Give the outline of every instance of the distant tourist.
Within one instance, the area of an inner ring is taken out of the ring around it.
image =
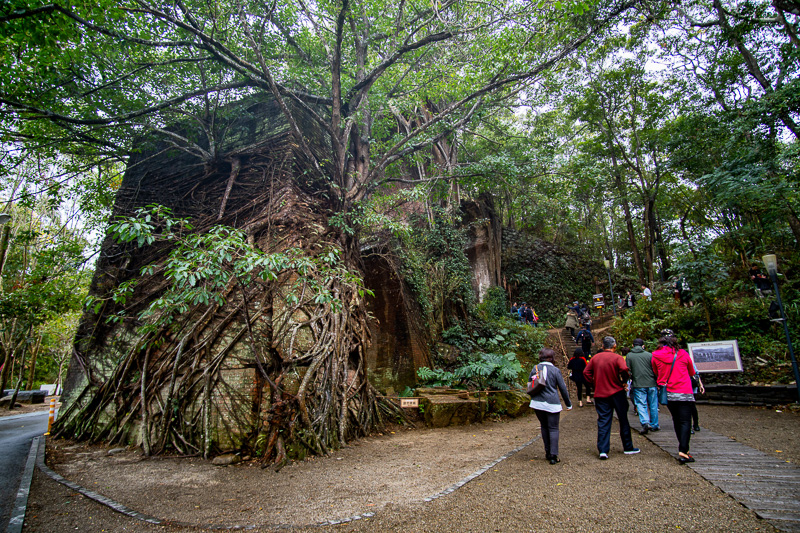
[[[637,454],[641,451],[633,446],[631,431],[627,416],[628,406],[625,389],[623,385],[630,378],[629,370],[622,356],[614,352],[617,346],[616,340],[610,336],[603,338],[603,350],[590,359],[584,371],[584,378],[593,385],[595,406],[598,416],[598,428],[597,445],[600,460],[607,460],[610,447],[610,435],[614,411],[616,411],[619,421],[620,435],[625,455]]]
[[[642,296],[649,301],[653,300],[652,299],[652,295],[651,291],[646,285],[642,285]]]
[[[631,371],[632,383],[631,393],[642,428],[640,432],[643,436],[650,431],[656,431],[660,430],[659,420],[656,380],[652,364],[652,354],[644,350],[644,339],[636,338],[633,343],[633,347],[627,356],[626,362]]]
[[[553,465],[559,463],[559,430],[560,414],[562,407],[559,397],[559,391],[568,411],[572,409],[572,404],[570,400],[567,388],[560,370],[553,364],[555,353],[551,348],[544,348],[540,351],[539,358],[540,363],[531,371],[528,386],[530,390],[534,376],[538,374],[543,379],[546,386],[543,391],[533,396],[529,406],[534,409],[541,426],[541,433],[547,460]]]
[[[630,292],[632,291],[628,290],[626,295],[625,302],[625,307],[628,309],[635,307],[636,301],[635,296]]]
[[[678,439],[679,461],[683,464],[696,461],[689,453],[690,440],[692,429],[692,409],[695,401],[690,377],[695,374],[694,366],[688,352],[680,348],[676,337],[672,330],[666,329],[661,332],[661,337],[658,342],[660,346],[653,352],[652,363],[658,385],[666,385],[667,395],[667,406],[673,419],[674,430]]]
[[[753,265],[749,271],[749,275],[750,279],[754,282],[756,294],[759,298],[764,296],[763,291],[768,291],[772,289],[771,285],[770,280],[757,266]]]
[[[525,324],[533,326],[534,324],[534,315],[533,308],[530,306],[526,306],[525,311]]]
[[[579,326],[578,321],[578,317],[575,311],[571,307],[566,314],[566,319],[564,328],[568,330],[571,338],[575,341],[575,331]]]
[[[534,327],[538,327],[538,323],[540,319],[540,318],[533,307],[531,305],[530,309],[531,311],[532,323]]]
[[[570,372],[569,377],[575,383],[577,391],[577,397],[579,401],[579,407],[583,407],[583,389],[585,386],[587,400],[587,404],[592,404],[591,397],[591,390],[590,385],[585,379],[583,373],[587,365],[587,360],[585,356],[585,352],[580,348],[575,348],[574,354],[566,366]]]

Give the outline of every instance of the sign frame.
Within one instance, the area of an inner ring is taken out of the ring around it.
[[[689,354],[699,373],[712,373],[743,372],[743,366],[737,340],[731,340],[713,341],[697,343],[689,343],[688,348]]]

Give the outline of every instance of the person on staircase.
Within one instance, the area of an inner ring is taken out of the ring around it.
[[[566,314],[566,320],[564,328],[568,331],[573,341],[575,340],[575,330],[579,327],[578,321],[578,317],[575,311],[571,307]]]
[[[568,362],[567,367],[570,372],[569,377],[575,383],[577,391],[577,397],[579,401],[579,407],[583,407],[583,390],[585,386],[587,400],[587,404],[592,404],[590,386],[583,376],[583,372],[587,364],[587,361],[581,348],[575,348],[572,358]]]
[[[590,356],[591,354],[592,345],[594,342],[594,338],[591,332],[584,322],[581,326],[581,328],[575,337],[575,341],[581,348],[584,356]]]

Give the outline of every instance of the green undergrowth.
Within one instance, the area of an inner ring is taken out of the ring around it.
[[[640,337],[646,341],[645,349],[656,349],[660,330],[667,328],[673,330],[684,347],[689,343],[723,340],[737,340],[743,364],[743,373],[715,373],[704,374],[704,382],[745,384],[758,383],[791,383],[794,379],[783,327],[778,323],[769,321],[768,310],[771,300],[740,295],[726,299],[720,298],[688,307],[681,307],[668,295],[655,295],[653,302],[642,301],[615,323],[614,332],[619,346],[631,346],[634,339]],[[790,304],[786,308],[792,339],[798,339],[798,332],[794,325],[800,321],[800,313],[797,306]]]
[[[527,378],[527,371],[538,358],[538,352],[543,347],[547,329],[523,325],[508,316],[504,291],[496,287],[490,289],[484,300],[469,317],[444,330],[434,352],[434,368],[421,367],[418,371],[419,384],[423,386],[444,386],[456,388],[505,390],[520,387]]]

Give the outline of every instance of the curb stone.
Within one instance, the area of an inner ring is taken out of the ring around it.
[[[33,439],[26,463],[17,493],[15,504],[13,508],[7,529],[7,533],[21,533],[24,521],[33,473],[34,466],[38,453],[40,443],[43,437],[38,436]]]

